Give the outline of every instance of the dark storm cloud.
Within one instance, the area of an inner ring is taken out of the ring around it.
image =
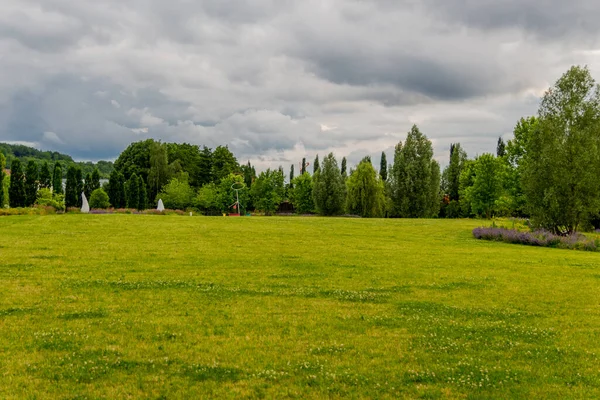
[[[403,139],[414,122],[433,140],[438,156],[445,158],[448,144],[459,139],[472,154],[492,150],[497,136],[508,136],[517,118],[535,112],[537,96],[572,64],[596,62],[595,46],[599,28],[595,22],[600,6],[591,1],[549,2],[522,1],[412,0],[259,0],[251,2],[239,0],[149,0],[141,2],[74,0],[3,0],[0,5],[0,76],[9,78],[0,80],[0,140],[29,142],[44,148],[63,151],[84,159],[115,158],[130,142],[151,137],[165,141],[183,141],[213,147],[226,143],[242,159],[256,160],[263,167],[332,151],[354,163],[362,158],[360,154],[378,154]]]
[[[551,0],[540,1],[536,0],[456,0],[452,1],[436,0],[423,0],[419,5],[445,22],[458,22],[465,25],[485,30],[495,30],[513,28],[534,34],[541,41],[555,40],[563,42],[570,39],[589,41],[597,41],[597,35],[600,31],[600,26],[597,21],[600,14],[600,2],[593,0],[577,0],[573,1]]]

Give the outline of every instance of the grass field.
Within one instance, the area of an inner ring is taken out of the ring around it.
[[[0,218],[0,398],[342,398],[600,398],[600,254],[530,247],[474,240],[471,231],[479,221],[288,218],[222,218],[120,215],[62,215]]]

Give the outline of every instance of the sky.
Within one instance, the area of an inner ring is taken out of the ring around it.
[[[588,65],[593,75],[600,80],[600,2],[596,0],[342,0],[0,0],[0,141],[28,144],[41,149],[64,152],[79,160],[113,160],[132,142],[152,138],[168,142],[185,142],[212,147],[227,144],[241,162],[250,161],[260,169],[294,164],[333,152],[339,159],[346,155],[351,166],[369,154],[377,164],[382,150],[392,163],[394,145],[404,140],[413,123],[433,142],[436,160],[446,165],[450,144],[460,142],[471,157],[495,150],[498,136],[508,140],[519,118],[536,114],[540,97],[572,64]]]

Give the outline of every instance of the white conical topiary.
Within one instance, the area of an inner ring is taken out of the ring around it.
[[[89,213],[90,209],[88,201],[85,195],[86,194],[82,192],[81,197],[82,195],[82,203],[81,212],[84,213]]]
[[[162,199],[159,199],[158,203],[157,210],[162,212],[163,211],[165,210],[164,205]]]

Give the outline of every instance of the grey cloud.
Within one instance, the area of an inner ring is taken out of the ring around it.
[[[117,0],[4,0],[0,5],[0,75],[9,78],[0,81],[0,140],[31,142],[85,159],[115,158],[130,142],[152,137],[166,141],[184,141],[213,147],[226,143],[242,160],[251,159],[265,167],[333,151],[339,158],[348,154],[350,162],[358,162],[365,154],[378,155],[402,139],[414,122],[433,140],[438,158],[445,159],[449,142],[461,141],[470,154],[493,151],[497,135],[508,137],[518,117],[535,112],[538,95],[572,64],[598,61],[597,55],[580,50],[593,50],[598,31],[594,19],[600,7],[593,1],[551,2],[545,9],[532,0],[503,2],[455,0],[379,0],[366,2],[349,0],[230,0],[125,2]]]

